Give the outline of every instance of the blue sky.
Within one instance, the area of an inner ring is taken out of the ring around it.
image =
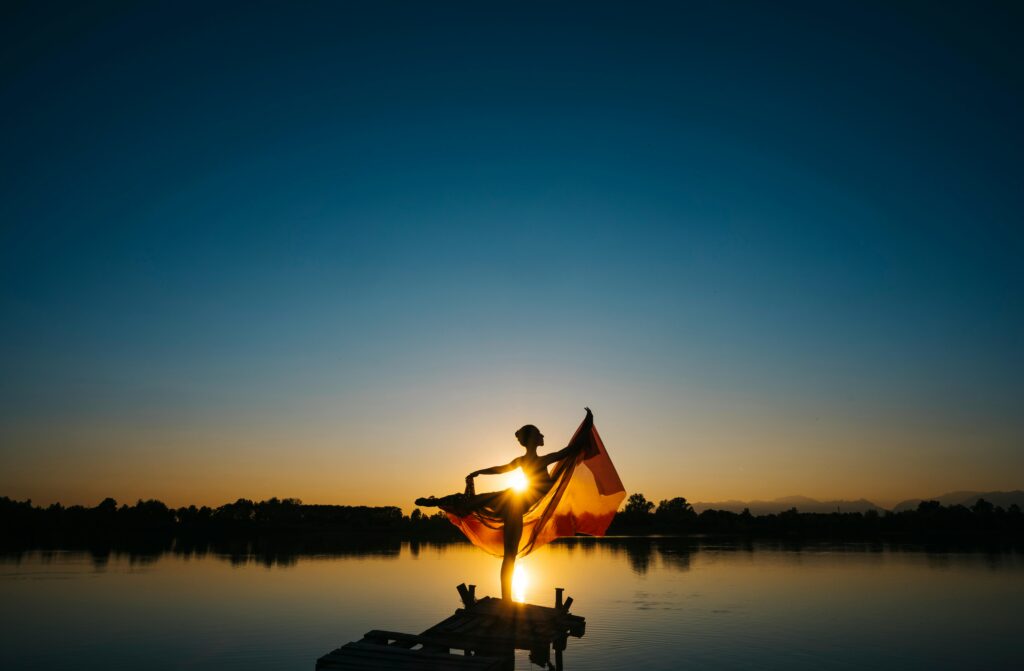
[[[396,503],[459,485],[465,472],[516,455],[511,432],[535,421],[552,437],[570,433],[588,403],[630,490],[698,499],[803,494],[904,498],[959,488],[1013,488],[1024,465],[1024,360],[1022,118],[1021,10],[1006,4],[964,6],[785,3],[430,5],[426,3],[159,4],[143,7],[75,3],[62,10],[32,5],[5,9],[0,50],[0,156],[0,493],[68,502],[147,496],[217,503],[241,496],[291,496],[326,502]],[[381,455],[399,476],[399,485],[377,482]]]

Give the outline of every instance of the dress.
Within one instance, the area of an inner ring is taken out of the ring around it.
[[[528,490],[522,493],[511,489],[480,494],[475,493],[469,480],[466,492],[428,501],[426,505],[436,505],[446,512],[451,522],[460,528],[470,541],[491,554],[500,557],[504,556],[504,515],[520,512],[523,516],[523,532],[517,556],[522,557],[558,537],[582,534],[603,536],[626,494],[624,487],[589,416],[580,426],[569,443],[571,455],[552,465],[550,488],[545,491]]]

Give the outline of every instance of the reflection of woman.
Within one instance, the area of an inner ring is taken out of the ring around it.
[[[502,599],[511,599],[511,584],[515,561],[520,548],[523,532],[523,516],[536,504],[547,495],[557,481],[548,471],[549,465],[577,455],[585,446],[584,441],[576,441],[559,451],[545,455],[538,455],[537,448],[544,445],[544,437],[536,426],[527,423],[514,434],[527,452],[506,464],[475,471],[468,475],[466,492],[437,499],[432,497],[417,499],[416,504],[426,506],[439,506],[450,513],[462,517],[472,514],[501,518],[504,537],[504,553],[500,574]],[[521,491],[511,488],[498,492],[475,494],[473,479],[479,475],[506,473],[520,468],[526,479],[527,486]],[[591,430],[593,423],[593,413],[586,407],[587,416],[576,435],[584,435]]]

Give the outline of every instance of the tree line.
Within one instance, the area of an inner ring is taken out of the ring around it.
[[[43,545],[57,545],[64,540],[83,540],[140,536],[156,537],[243,538],[264,535],[342,534],[355,539],[372,536],[435,539],[457,538],[459,533],[448,521],[443,512],[425,516],[417,509],[407,516],[396,506],[379,506],[309,505],[296,498],[273,498],[256,502],[244,498],[215,508],[204,506],[170,507],[158,499],[138,500],[134,505],[118,504],[114,498],[107,498],[94,508],[76,505],[66,507],[58,503],[45,507],[33,505],[31,500],[19,501],[0,496],[0,542],[20,544],[34,542]]]
[[[1019,506],[1014,504],[1005,509],[980,498],[972,507],[960,505],[943,506],[939,501],[922,501],[916,509],[898,512],[868,510],[864,512],[802,513],[795,507],[777,514],[752,515],[747,508],[741,513],[709,509],[698,514],[683,496],[662,500],[656,505],[639,493],[633,493],[612,523],[608,533],[627,535],[662,534],[672,535],[719,534],[771,537],[877,538],[896,537],[959,538],[996,537],[1024,540],[1024,516]]]
[[[372,539],[459,540],[462,536],[442,512],[426,515],[416,508],[409,514],[394,506],[309,505],[294,498],[273,498],[257,502],[244,498],[215,508],[190,506],[173,508],[158,500],[138,500],[134,505],[120,504],[110,497],[94,507],[53,505],[36,507],[30,500],[18,501],[0,496],[0,545],[19,547],[56,547],[97,542],[144,539],[159,543],[178,538],[179,542],[262,538],[347,539],[354,541]],[[982,499],[969,508],[961,505],[944,506],[935,501],[924,501],[914,510],[898,512],[801,513],[795,508],[780,513],[754,516],[747,509],[740,513],[709,509],[698,514],[683,496],[664,500],[657,504],[634,492],[613,521],[609,535],[726,535],[751,537],[857,539],[894,539],[905,538],[982,540],[988,538],[1017,541],[1024,540],[1024,516],[1017,504],[1004,509]]]

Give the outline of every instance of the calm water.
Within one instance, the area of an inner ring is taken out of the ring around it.
[[[586,637],[568,640],[566,669],[707,669],[1024,668],[1024,557],[1019,553],[941,553],[862,546],[696,544],[680,539],[629,540],[565,541],[544,548],[525,560],[527,600],[547,605],[553,601],[553,586],[563,586],[575,600],[572,611],[587,618]],[[271,669],[312,671],[317,657],[373,628],[418,632],[453,612],[459,604],[454,586],[461,581],[478,583],[478,593],[495,594],[498,562],[468,545],[427,546],[407,543],[349,555],[192,555],[168,553],[156,557],[94,556],[81,553],[35,553],[0,558],[0,669],[207,669],[216,671]],[[533,669],[522,652],[516,668]]]

